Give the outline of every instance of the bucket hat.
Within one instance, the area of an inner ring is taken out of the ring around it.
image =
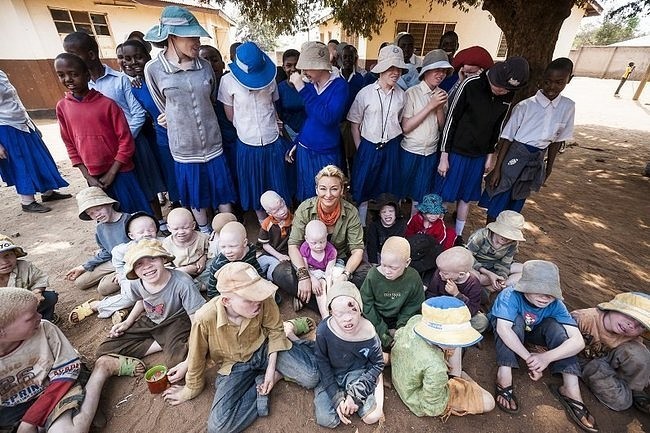
[[[124,271],[127,279],[133,280],[138,278],[134,270],[135,263],[140,259],[146,257],[153,257],[151,258],[161,257],[164,259],[164,263],[170,263],[176,258],[167,251],[159,240],[155,239],[142,239],[129,247],[126,252],[124,258]]]
[[[481,334],[472,327],[470,322],[471,316],[470,312],[466,305],[460,300],[454,297],[449,296],[431,297],[422,304],[422,316],[414,328],[415,333],[422,338],[432,344],[445,347],[465,347],[473,345],[483,338]]]
[[[637,292],[628,292],[616,295],[611,301],[598,304],[598,308],[605,311],[616,311],[622,313],[635,319],[640,323],[650,332],[650,295],[645,293]]]
[[[491,231],[507,239],[518,241],[525,241],[522,231],[525,223],[524,217],[519,212],[508,210],[500,212],[495,221],[487,224],[487,228]]]
[[[255,302],[260,302],[272,296],[278,287],[269,281],[262,278],[257,272],[254,267],[245,262],[231,262],[222,267],[215,275],[217,279],[217,289],[219,293],[224,294],[233,293],[247,300]]]
[[[430,70],[437,69],[445,69],[448,77],[454,70],[453,66],[449,63],[447,54],[443,50],[439,49],[434,49],[426,54],[423,60],[422,68],[419,75],[419,79],[422,80],[426,72]]]
[[[11,238],[5,235],[0,235],[0,253],[4,253],[4,252],[13,250],[17,258],[23,257],[27,255],[27,253],[21,247],[16,245]]]
[[[515,285],[513,289],[522,293],[539,294],[544,294],[552,296],[557,299],[563,300],[560,283],[559,269],[554,263],[543,260],[530,260],[523,263],[522,275],[519,281]]]
[[[125,232],[128,238],[129,235],[131,223],[136,219],[142,217],[147,217],[153,220],[155,224],[156,231],[160,231],[160,224],[158,220],[153,216],[143,211],[138,211],[128,216],[125,222]]]
[[[107,195],[101,188],[92,186],[94,187],[88,187],[77,193],[76,198],[78,206],[79,216],[80,220],[89,221],[93,219],[85,212],[92,207],[102,205],[111,204],[116,211],[119,207],[119,202],[118,202]]]
[[[299,57],[296,66],[297,70],[324,70],[331,71],[330,53],[327,46],[321,42],[315,41],[309,41],[302,44]]]
[[[357,303],[359,307],[360,311],[363,310],[363,304],[359,290],[352,282],[348,281],[338,281],[333,284],[331,288],[327,292],[327,308],[329,309],[332,302],[336,297],[343,296],[347,296],[353,298]]]
[[[446,213],[446,209],[444,208],[442,199],[439,195],[435,194],[428,194],[423,197],[421,202],[416,206],[417,210],[425,214],[437,214],[437,215]]]
[[[248,41],[237,47],[234,61],[228,65],[234,78],[244,87],[250,90],[259,90],[265,87],[274,81],[277,71],[276,65],[255,43]]]
[[[158,25],[153,26],[144,37],[145,41],[156,43],[162,42],[168,39],[169,35],[181,37],[211,37],[207,31],[201,26],[193,14],[186,9],[178,6],[168,6],[163,9]]]
[[[403,50],[396,45],[388,45],[380,50],[377,63],[371,70],[372,73],[381,74],[393,66],[402,69],[403,73],[408,72],[408,68],[404,60]]]
[[[529,79],[530,69],[528,61],[523,57],[519,56],[515,56],[495,64],[488,70],[488,80],[495,86],[504,88],[508,90],[516,90],[526,85]]]
[[[460,69],[462,66],[469,65],[479,66],[483,69],[490,69],[494,64],[492,57],[487,50],[479,46],[473,46],[462,50],[457,53],[456,54],[452,62],[455,69]]]

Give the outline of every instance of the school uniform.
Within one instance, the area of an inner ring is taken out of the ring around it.
[[[416,201],[420,202],[424,195],[434,192],[434,180],[439,160],[438,153],[439,127],[437,116],[433,111],[416,128],[409,133],[405,133],[401,143],[400,158],[400,171],[402,191],[401,197],[409,197]],[[426,106],[433,96],[433,92],[424,80],[417,85],[406,90],[406,101],[402,118],[412,118]]]
[[[303,126],[307,115],[305,111],[304,101],[296,89],[286,79],[278,84],[278,94],[279,98],[275,104],[279,118],[284,122],[285,128],[289,134],[292,141],[296,138]]]
[[[496,168],[501,171],[501,179],[496,188],[487,186],[481,197],[479,205],[488,209],[487,215],[495,217],[505,209],[521,212],[527,198],[532,191],[538,191],[545,179],[545,164],[544,160],[548,147],[551,143],[569,140],[573,135],[575,104],[571,99],[558,95],[552,102],[539,90],[535,95],[520,102],[514,107],[510,119],[499,137],[512,142],[501,166]]]
[[[289,185],[287,181],[284,157],[289,145],[279,135],[274,104],[279,98],[277,87],[274,81],[261,90],[250,90],[241,85],[232,73],[224,75],[221,79],[217,98],[225,105],[233,108],[233,124],[237,131],[236,160],[237,176],[240,180],[239,195],[241,206],[245,210],[262,208],[259,199],[266,190],[275,190],[287,203],[291,202]]]
[[[405,101],[405,92],[397,86],[385,93],[377,82],[363,88],[356,97],[348,113],[347,118],[350,122],[360,124],[361,139],[353,167],[351,184],[353,197],[358,204],[377,197],[382,193],[389,193],[400,196],[399,175],[399,147],[402,131],[400,124],[400,120]]]

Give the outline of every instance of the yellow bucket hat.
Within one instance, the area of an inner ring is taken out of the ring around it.
[[[646,336],[650,330],[650,295],[645,293],[637,292],[629,292],[616,295],[611,301],[602,303],[598,305],[598,308],[605,311],[616,311],[631,317],[633,318],[643,325],[647,329]]]
[[[449,296],[431,297],[422,304],[422,316],[419,322],[415,325],[414,329],[415,333],[432,344],[445,347],[465,347],[473,345],[483,338],[481,334],[472,327],[470,322],[471,314],[466,305],[460,300],[454,297]]]

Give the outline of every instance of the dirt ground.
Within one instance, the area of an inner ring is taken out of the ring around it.
[[[566,90],[579,103],[575,141],[559,158],[548,186],[529,200],[523,212],[527,221],[526,242],[521,244],[518,261],[535,258],[551,260],[559,265],[566,302],[571,309],[593,306],[623,291],[650,291],[650,179],[642,176],[646,162],[650,160],[650,125],[647,104],[605,98],[607,103],[599,105],[591,101],[598,85],[608,94],[613,80],[579,79]],[[51,287],[59,292],[58,314],[64,319],[73,306],[99,295],[94,291],[80,292],[62,279],[66,270],[84,261],[95,249],[93,224],[78,219],[74,200],[55,202],[49,214],[26,214],[21,211],[12,188],[1,187],[0,192],[0,233],[8,234],[29,253],[29,258],[49,274]],[[352,425],[338,427],[341,432],[469,432],[580,432],[567,417],[560,403],[553,398],[545,384],[560,380],[547,374],[537,383],[531,382],[523,372],[515,372],[515,384],[522,411],[514,417],[496,409],[490,414],[449,419],[445,424],[440,419],[418,418],[411,414],[393,389],[387,387],[384,405],[386,420],[377,426],[366,426],[355,416]],[[198,398],[175,408],[166,405],[160,396],[150,394],[143,379],[115,378],[106,386],[101,405],[109,421],[103,432],[204,432],[214,392],[213,379],[217,369],[211,368],[206,389]],[[313,414],[313,393],[281,381],[272,392],[271,416],[256,421],[248,431],[281,432],[312,432],[327,431],[316,426]],[[650,431],[650,418],[633,408],[619,414],[604,407],[582,386],[585,401],[599,424],[601,432],[625,432],[638,433]],[[64,320],[59,325],[85,359],[92,363],[95,350],[110,329],[110,321],[93,317],[74,327]],[[496,371],[492,338],[489,334],[482,349],[470,348],[464,358],[464,369],[486,389],[493,391]],[[52,121],[40,122],[63,175],[72,185],[67,189],[74,194],[84,187],[80,174],[70,165],[56,136],[56,126]],[[485,213],[474,208],[466,231],[467,235],[482,225]],[[294,315],[287,301],[280,308],[287,319]],[[155,355],[145,359],[148,365],[161,362],[163,357]],[[249,227],[253,237],[256,229]]]

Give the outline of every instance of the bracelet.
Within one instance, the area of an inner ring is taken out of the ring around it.
[[[301,267],[296,270],[296,275],[299,281],[302,281],[310,278],[309,272],[308,271],[306,267]]]
[[[350,275],[350,271],[349,273],[346,269],[342,272],[342,275],[345,275],[347,281],[348,280],[349,280]]]

